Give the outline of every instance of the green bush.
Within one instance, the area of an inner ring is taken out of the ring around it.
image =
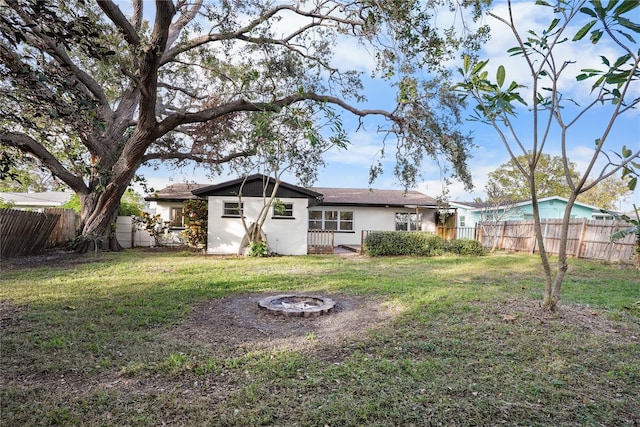
[[[269,254],[267,243],[262,241],[257,241],[259,242],[254,242],[249,245],[249,250],[247,254],[248,256],[253,257],[267,257]]]
[[[483,255],[484,251],[481,243],[475,240],[469,239],[453,239],[453,240],[446,242],[446,246],[445,250],[448,252],[460,255],[474,256],[478,256]]]
[[[193,247],[206,246],[207,242],[208,210],[208,205],[205,200],[193,199],[184,202],[185,228],[182,234],[189,246]]]
[[[448,252],[460,255],[482,255],[483,251],[481,244],[476,241],[468,239],[458,239],[450,241],[446,241],[440,237],[434,234],[415,232],[390,231],[388,232],[372,232],[367,235],[364,242],[365,248],[368,254],[372,256],[399,256],[403,255],[424,256],[428,257],[433,256],[439,256]]]
[[[414,255],[419,256],[435,256],[443,254],[444,241],[438,236],[433,234],[410,232],[373,232],[368,234],[365,240],[365,246],[368,253],[372,256]]]

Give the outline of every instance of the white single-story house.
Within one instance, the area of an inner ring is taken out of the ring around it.
[[[436,199],[415,191],[370,189],[366,188],[333,188],[319,187],[305,188],[281,182],[275,196],[284,208],[277,213],[272,207],[263,227],[270,251],[284,255],[299,255],[308,253],[308,236],[311,230],[324,230],[333,234],[333,246],[360,246],[363,231],[388,231],[399,230],[435,232],[438,206]],[[244,236],[244,230],[240,216],[244,216],[248,224],[254,222],[258,212],[265,203],[265,195],[271,194],[275,181],[263,175],[257,174],[244,178],[240,178],[214,185],[192,184],[174,184],[146,197],[146,201],[155,201],[157,205],[156,211],[178,231],[182,225],[182,203],[187,199],[200,198],[208,201],[208,231],[207,254],[236,254]],[[242,205],[239,205],[238,193],[242,193]]]
[[[525,200],[512,203],[507,205],[497,206],[480,202],[449,202],[449,206],[456,209],[456,227],[474,227],[479,221],[528,220],[533,219],[533,209],[531,200]],[[569,199],[557,196],[551,196],[538,199],[539,210],[541,219],[562,219]],[[591,220],[608,219],[612,219],[612,215],[601,212],[601,208],[583,203],[579,202],[575,202],[570,214],[572,219],[577,218],[585,218]]]
[[[44,192],[0,192],[0,200],[11,204],[12,208],[24,210],[40,210],[45,208],[60,207],[70,200],[74,194],[73,192],[51,191],[46,191]]]

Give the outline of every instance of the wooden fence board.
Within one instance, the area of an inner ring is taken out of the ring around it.
[[[77,223],[76,214],[72,209],[56,208],[45,208],[42,213],[49,214],[58,214],[60,217],[56,225],[52,231],[47,241],[46,246],[48,248],[63,246],[76,237],[76,225]]]
[[[567,241],[567,254],[574,257],[611,261],[621,261],[625,262],[633,259],[635,255],[635,235],[629,235],[615,243],[611,241],[610,236],[617,231],[628,228],[629,224],[623,221],[593,220],[575,219],[570,220]],[[534,221],[530,220],[518,221],[483,222],[477,225],[482,231],[478,233],[478,239],[484,247],[493,247],[494,240],[498,240],[497,249],[519,251],[538,252],[539,248],[535,241]],[[560,245],[562,220],[541,220],[545,250],[553,256],[558,254]]]
[[[60,216],[56,214],[50,214],[30,212],[11,209],[0,209],[0,258],[7,258],[38,253],[45,249],[47,240],[52,231],[57,223]]]

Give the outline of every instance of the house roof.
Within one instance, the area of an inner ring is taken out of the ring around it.
[[[464,201],[450,201],[449,204],[454,207],[471,208],[471,209],[476,208],[481,208],[490,207],[490,204],[488,202]]]
[[[418,191],[390,190],[360,188],[300,187],[281,181],[278,197],[306,197],[318,204],[333,206],[379,206],[402,207],[437,207],[437,200]],[[237,196],[240,187],[245,180],[244,178],[240,178],[218,184],[211,185],[205,184],[174,184],[158,191],[152,195],[145,197],[146,201],[180,201],[213,195],[224,196]],[[262,196],[262,191],[266,176],[259,174],[248,176],[242,190],[245,196]],[[273,178],[269,178],[268,193],[274,182]]]
[[[236,196],[241,192],[246,197],[262,197],[264,193],[271,194],[275,184],[275,179],[261,174],[255,174],[245,178],[243,177],[222,183],[204,187],[193,191],[195,195],[200,197],[211,196]],[[297,186],[281,181],[275,196],[283,198],[307,198],[316,203],[322,199],[322,195],[312,190],[302,187]]]
[[[182,201],[199,198],[191,192],[209,186],[209,184],[183,183],[178,183],[176,184],[172,184],[145,197],[145,201],[156,201],[160,200],[165,201]]]
[[[21,207],[25,206],[32,207],[58,207],[70,200],[74,193],[72,192],[50,191],[45,192],[31,193],[9,192],[0,193],[0,199],[6,202],[11,202],[17,207]]]
[[[531,199],[526,199],[528,200],[515,201],[511,204],[507,205],[500,205],[496,206],[486,202],[466,202],[458,201],[450,202],[453,206],[470,208],[471,210],[486,209],[502,209],[506,207],[511,208],[526,206],[532,203]],[[568,204],[568,199],[560,196],[548,196],[550,197],[539,198],[537,203],[542,203],[548,201],[560,201]],[[577,201],[573,204],[588,208],[599,212],[601,208],[599,207]]]
[[[437,207],[437,201],[433,198],[417,191],[391,190],[352,188],[342,188],[312,187],[313,190],[323,195],[323,205],[333,205],[384,206],[405,207],[409,206],[432,207]]]

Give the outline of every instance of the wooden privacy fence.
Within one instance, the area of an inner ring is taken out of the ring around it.
[[[76,237],[76,214],[72,209],[56,208],[45,208],[42,213],[49,214],[54,214],[59,215],[59,219],[51,233],[46,243],[47,248],[55,247],[65,245],[71,240]]]
[[[0,209],[0,258],[7,258],[38,253],[46,248],[46,243],[50,235],[57,223],[60,216],[59,214],[43,213],[39,213],[9,209]]]
[[[630,261],[635,255],[635,236],[631,234],[620,240],[612,242],[610,237],[614,233],[630,226],[624,221],[575,219],[570,221],[569,225],[567,245],[567,254],[574,257],[610,261]],[[539,248],[535,234],[533,219],[523,221],[516,221],[482,222],[478,224],[478,239],[485,248],[494,246],[498,249],[535,253]],[[559,251],[562,219],[541,220],[544,245],[548,254],[557,255]]]
[[[322,254],[333,253],[334,247],[334,230],[329,230],[309,229],[308,232],[308,254]]]

